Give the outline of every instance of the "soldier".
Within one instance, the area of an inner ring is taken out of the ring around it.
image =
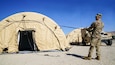
[[[96,56],[98,56],[94,59],[100,60],[100,50],[101,38],[101,34],[99,33],[101,33],[104,26],[103,22],[101,20],[102,15],[98,13],[95,18],[96,20],[96,21],[92,23],[90,27],[87,29],[90,30],[92,34],[91,35],[91,39],[90,44],[89,53],[87,57],[84,57],[85,60],[91,60],[93,51],[95,46],[96,50]]]

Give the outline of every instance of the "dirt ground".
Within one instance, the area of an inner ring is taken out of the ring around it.
[[[94,52],[92,60],[86,60],[82,59],[83,56],[87,56],[89,48],[89,46],[72,46],[72,47],[69,51],[65,52],[58,51],[56,52],[38,52],[28,53],[28,52],[26,53],[20,52],[20,54],[4,54],[0,55],[0,65],[115,65],[115,41],[114,39],[112,46],[107,46],[106,44],[102,43],[101,50],[101,60],[98,60],[100,61],[94,59],[95,57],[95,50]]]

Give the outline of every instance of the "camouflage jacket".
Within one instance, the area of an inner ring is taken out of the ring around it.
[[[100,20],[93,22],[89,28],[88,28],[91,32],[91,37],[96,38],[101,38],[101,34],[99,33],[101,33],[104,26],[103,22]]]

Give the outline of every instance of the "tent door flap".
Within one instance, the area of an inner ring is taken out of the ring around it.
[[[33,38],[33,34],[31,33],[34,33],[33,30],[28,30],[30,31],[19,31],[19,37],[20,35],[19,40],[19,48],[18,46],[19,51],[35,51],[37,47]]]

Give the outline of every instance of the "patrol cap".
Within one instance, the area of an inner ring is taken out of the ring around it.
[[[101,13],[97,13],[96,16],[102,16],[102,14]]]

